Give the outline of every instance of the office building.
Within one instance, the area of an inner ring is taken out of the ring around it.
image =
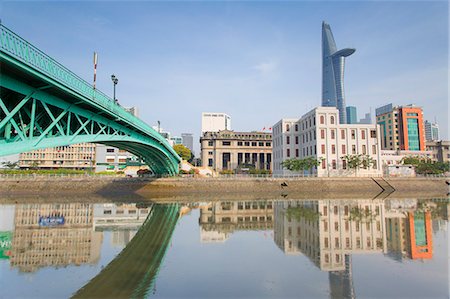
[[[201,147],[201,155],[203,166],[207,166],[212,168],[216,171],[230,170],[241,171],[247,171],[251,169],[268,170],[272,170],[272,134],[261,132],[237,132],[226,130],[217,132],[205,132],[200,139]]]
[[[96,163],[96,172],[109,171],[121,171],[128,166],[140,166],[144,164],[139,158],[128,152],[114,147],[101,144],[97,144],[95,157]]]
[[[439,162],[445,163],[449,163],[450,161],[450,141],[447,141],[442,140],[438,141],[427,141],[426,143],[426,147],[427,151],[431,151],[431,155],[433,159]]]
[[[182,137],[174,136],[172,137],[170,137],[170,141],[172,141],[171,145],[174,146],[172,145],[182,144],[183,142],[183,141]]]
[[[280,121],[273,126],[273,157],[274,161],[273,170],[274,175],[288,175],[293,174],[282,166],[282,162],[290,158],[304,159],[310,157],[320,160],[320,166],[306,171],[302,174],[318,176],[355,176],[355,170],[348,168],[346,160],[341,157],[348,155],[368,155],[373,161],[372,165],[357,170],[358,175],[380,176],[382,172],[380,162],[379,131],[379,127],[374,124],[338,124],[339,112],[335,107],[317,107],[304,115],[297,121],[290,119]]]
[[[346,109],[344,89],[344,71],[345,59],[356,51],[352,48],[348,48],[337,50],[334,38],[329,24],[323,22],[322,25],[322,100],[322,106],[329,107],[336,107],[339,111],[339,121],[342,125],[347,123]]]
[[[206,132],[218,132],[224,130],[231,130],[231,117],[228,115],[224,113],[209,113],[203,112],[202,115],[202,135]]]
[[[347,124],[356,124],[357,122],[357,108],[354,106],[347,106],[346,108],[347,120]]]
[[[21,153],[19,157],[19,168],[25,168],[56,169],[60,168],[71,169],[90,170],[95,168],[96,152],[96,145],[92,143],[83,143],[81,144],[77,144],[65,146],[61,146],[50,148],[34,150],[29,152]]]
[[[395,106],[389,104],[376,109],[376,122],[380,125],[381,135],[381,148],[384,150],[395,150],[418,151],[425,151],[425,134],[422,108],[413,105],[401,106]]]
[[[425,124],[425,135],[426,141],[435,141],[439,140],[439,127],[437,123],[432,123],[427,120],[426,119],[424,126]]]
[[[182,144],[186,147],[190,149],[192,153],[194,153],[193,140],[193,135],[190,133],[182,133],[181,136],[182,140]]]
[[[371,113],[366,113],[364,118],[361,118],[359,122],[359,124],[372,124],[372,120]]]

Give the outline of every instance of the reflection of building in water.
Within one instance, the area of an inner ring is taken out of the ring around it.
[[[320,200],[318,201],[289,201],[277,203],[275,207],[275,229],[274,236],[276,244],[285,252],[290,254],[302,252],[312,260],[321,270],[330,271],[346,270],[345,255],[352,253],[369,253],[385,251],[384,232],[384,203],[380,200]]]
[[[400,261],[404,258],[419,259],[431,259],[433,253],[431,212],[428,209],[430,208],[423,209],[423,203],[418,203],[417,200],[408,200],[399,203],[387,200],[387,205],[390,209],[386,216],[386,237],[389,256]]]
[[[244,202],[214,202],[200,208],[200,214],[201,242],[223,242],[228,239],[230,234],[237,230],[267,230],[273,228],[273,203],[270,201],[248,201]]]
[[[124,228],[137,230],[143,223],[151,210],[151,205],[131,203],[129,204],[116,204],[109,203],[105,204],[94,204],[94,230],[103,230],[119,228],[124,229]]]
[[[127,245],[136,234],[138,230],[124,229],[120,230],[114,230],[112,233],[112,245],[115,246],[122,247]]]
[[[18,267],[20,271],[29,272],[36,271],[38,268],[48,266],[64,266],[72,264],[79,265],[86,263],[95,263],[100,258],[100,250],[102,239],[102,234],[92,231],[93,219],[93,209],[91,204],[73,203],[66,204],[22,204],[16,206],[15,215],[15,230],[13,239],[11,259],[10,258],[11,266]]]

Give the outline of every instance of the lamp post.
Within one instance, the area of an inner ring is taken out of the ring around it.
[[[116,100],[116,86],[118,83],[118,78],[113,74],[112,76],[111,74],[111,79],[113,83],[113,97],[114,103],[118,102]]]

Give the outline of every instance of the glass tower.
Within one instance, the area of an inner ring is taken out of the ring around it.
[[[329,24],[323,22],[322,27],[322,64],[323,68],[322,75],[323,75],[322,82],[322,106],[335,107],[339,110],[340,123],[344,124],[347,123],[346,109],[344,93],[344,73],[345,57],[349,56],[355,52],[355,49],[349,48],[338,50],[337,49],[331,29]]]

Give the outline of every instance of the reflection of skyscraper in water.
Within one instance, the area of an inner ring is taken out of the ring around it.
[[[238,202],[214,202],[200,207],[200,217],[199,221],[201,232],[201,242],[206,243],[221,242],[225,242],[234,231],[239,230],[268,230],[273,228],[273,203],[270,201],[242,201]]]
[[[102,239],[102,234],[93,231],[92,227],[93,221],[93,212],[92,205],[80,203],[67,203],[65,204],[22,204],[16,206],[15,215],[15,230],[12,245],[10,264],[25,272],[32,272],[41,267],[50,266],[64,266],[72,264],[79,265],[86,263],[93,263],[97,262],[100,256],[100,250]]]

